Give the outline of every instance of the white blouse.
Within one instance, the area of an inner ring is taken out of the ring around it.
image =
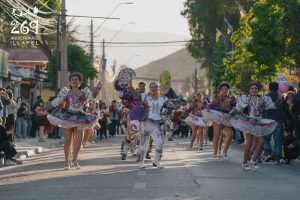
[[[51,103],[54,107],[58,106],[65,101],[68,101],[69,105],[68,109],[72,111],[79,111],[83,110],[86,101],[93,100],[95,99],[92,94],[92,93],[89,88],[85,88],[78,94],[80,95],[75,95],[69,92],[71,90],[65,87],[63,88],[62,88],[57,96]]]
[[[263,110],[275,109],[275,106],[270,96],[264,95],[260,97],[258,96],[256,100],[257,101],[253,101],[250,96],[251,95],[243,95],[237,98],[236,110],[239,112],[240,112],[247,107],[248,107],[249,111],[249,116],[252,117],[262,117],[262,114]]]

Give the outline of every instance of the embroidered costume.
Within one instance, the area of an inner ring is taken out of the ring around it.
[[[141,129],[141,137],[140,148],[141,158],[140,167],[143,168],[145,167],[144,162],[144,157],[148,147],[150,135],[156,144],[155,156],[154,158],[153,165],[159,168],[164,168],[159,162],[162,154],[164,142],[164,131],[166,131],[172,127],[173,123],[169,120],[170,118],[171,103],[165,104],[168,100],[166,97],[158,96],[157,99],[153,99],[149,94],[145,99],[148,109],[148,117],[146,122],[142,124]],[[164,116],[164,119],[161,117]]]
[[[207,121],[215,122],[215,123],[230,127],[231,127],[230,121],[229,120],[226,116],[236,104],[236,100],[234,96],[230,97],[228,96],[224,98],[219,95],[215,95],[214,99],[211,104],[209,104],[208,109],[202,111],[203,118]]]
[[[192,105],[192,108],[190,109],[190,113],[188,117],[185,120],[186,123],[191,126],[198,126],[203,127],[208,126],[208,123],[204,121],[202,114],[202,112],[208,105],[206,101],[202,102],[200,102],[196,100],[195,99]]]
[[[116,80],[114,85],[116,90],[120,92],[120,98],[124,107],[123,112],[124,116],[122,120],[126,127],[126,135],[124,140],[121,146],[121,159],[126,161],[127,154],[130,149],[134,153],[140,140],[141,120],[143,120],[145,117],[146,110],[143,104],[139,94],[134,88],[127,84],[134,79],[136,75],[134,71],[130,68],[126,68],[121,70],[118,75],[118,79]]]
[[[271,134],[275,129],[277,125],[276,121],[270,119],[266,119],[262,118],[262,113],[264,110],[273,109],[275,108],[274,104],[271,98],[268,96],[257,97],[256,101],[253,101],[250,96],[246,95],[242,95],[242,96],[238,98],[237,104],[233,112],[231,113],[239,113],[246,108],[247,108],[249,114],[248,115],[242,114],[237,114],[232,116],[230,120],[230,122],[234,128],[235,128],[243,132],[248,133],[255,136],[265,136]]]
[[[50,123],[54,125],[54,126],[58,126],[64,128],[77,128],[81,129],[90,128],[98,125],[98,119],[100,116],[89,114],[84,111],[84,107],[86,102],[95,98],[100,92],[100,88],[96,88],[95,92],[91,92],[89,88],[86,87],[77,94],[73,93],[69,88],[63,87],[56,98],[51,102],[51,106],[56,107],[53,112],[49,115],[47,117]]]

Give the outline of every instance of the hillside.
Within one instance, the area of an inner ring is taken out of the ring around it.
[[[188,52],[186,48],[184,48],[174,53],[160,59],[152,62],[142,67],[136,69],[137,76],[140,77],[144,77],[157,79],[163,70],[167,70],[171,73],[172,79],[177,80],[184,80],[192,76],[196,68],[199,69],[200,63],[196,62],[191,56]]]

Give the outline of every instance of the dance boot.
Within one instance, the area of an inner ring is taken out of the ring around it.
[[[164,166],[160,164],[161,156],[162,155],[161,150],[156,150],[153,162],[153,166],[159,168],[159,169],[163,169],[164,167]]]
[[[140,153],[140,160],[138,164],[140,166],[138,167],[142,169],[146,168],[146,166],[144,162],[145,153],[146,152],[142,151]]]

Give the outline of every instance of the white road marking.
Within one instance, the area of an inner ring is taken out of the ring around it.
[[[136,182],[134,188],[137,189],[145,189],[146,187],[146,183],[144,182],[138,182],[137,184]]]
[[[145,171],[138,171],[137,174],[137,176],[143,176],[147,175],[147,172]]]

